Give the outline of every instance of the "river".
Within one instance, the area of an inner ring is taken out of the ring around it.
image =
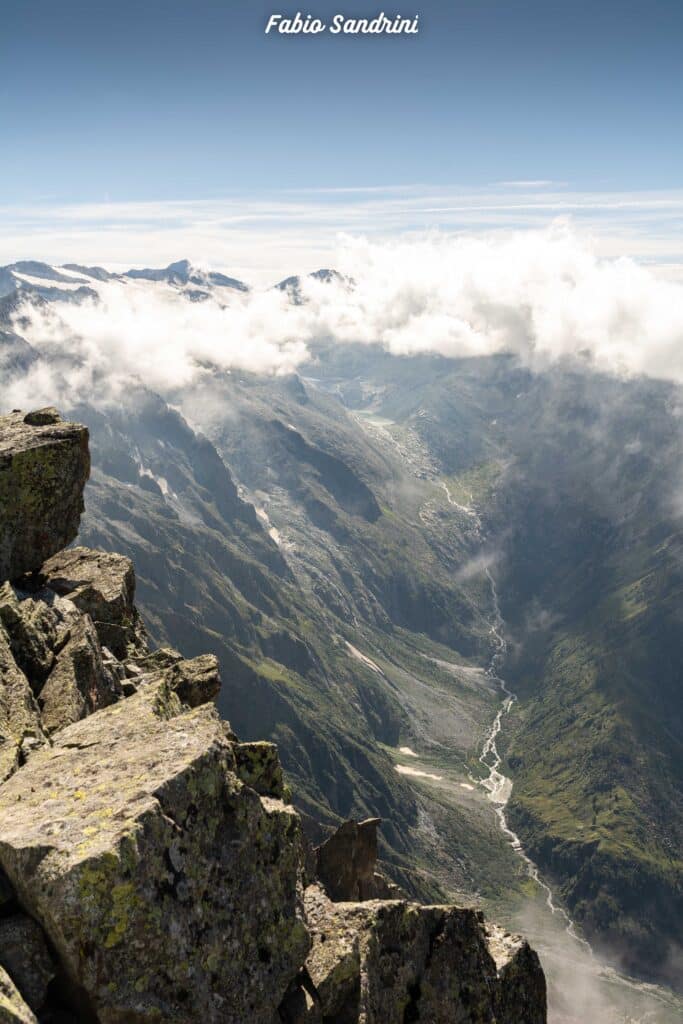
[[[579,934],[570,916],[541,875],[538,867],[526,852],[519,837],[508,825],[506,808],[512,792],[512,781],[501,769],[502,759],[498,749],[498,740],[517,698],[501,674],[507,652],[505,630],[495,578],[485,560],[484,570],[490,588],[492,615],[489,625],[492,642],[492,653],[486,672],[501,692],[502,700],[483,744],[479,760],[485,772],[483,777],[470,776],[471,782],[484,790],[506,841],[524,864],[526,872],[544,898],[541,912],[535,907],[521,908],[514,925],[524,932],[541,956],[549,987],[549,1024],[681,1024],[681,1000],[667,989],[641,982],[620,973],[597,957],[588,942]],[[471,521],[475,535],[483,547],[484,541],[481,518],[473,503],[462,505],[454,499],[447,484],[441,481],[449,504]]]

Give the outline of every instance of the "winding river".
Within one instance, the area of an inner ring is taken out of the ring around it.
[[[507,643],[504,636],[505,624],[501,613],[496,583],[489,567],[484,570],[489,583],[492,601],[493,617],[490,623],[490,632],[493,642],[493,652],[486,672],[488,676],[501,690],[503,699],[482,748],[479,761],[488,774],[481,778],[470,777],[472,782],[484,788],[493,807],[501,830],[514,851],[524,862],[528,875],[543,891],[548,909],[563,919],[566,932],[592,956],[592,950],[589,943],[577,933],[575,924],[565,910],[558,904],[551,888],[541,877],[537,866],[525,851],[519,837],[509,826],[505,812],[512,790],[512,782],[501,770],[502,759],[497,748],[497,742],[505,720],[517,698],[507,685],[499,670],[504,662],[507,650]],[[475,533],[479,540],[483,540],[481,519],[473,504],[465,505],[458,503],[452,496],[447,484],[441,481],[449,504],[472,520]]]

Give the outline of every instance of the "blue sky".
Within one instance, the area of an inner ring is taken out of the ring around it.
[[[0,169],[0,258],[26,254],[30,230],[51,259],[74,258],[78,244],[84,258],[116,262],[126,234],[169,231],[169,258],[176,254],[179,201],[184,224],[221,225],[228,256],[232,216],[254,236],[268,224],[270,246],[281,224],[295,250],[310,237],[310,260],[324,234],[340,230],[401,230],[478,228],[478,217],[458,215],[461,203],[491,207],[479,218],[495,228],[498,207],[501,227],[527,224],[521,193],[534,208],[532,222],[558,214],[574,216],[577,202],[604,208],[586,219],[608,232],[640,237],[644,256],[661,235],[660,258],[678,260],[674,239],[681,234],[683,145],[683,3],[634,0],[565,3],[486,0],[385,4],[320,0],[288,7],[256,0],[116,0],[3,0],[0,16],[0,124],[3,136]],[[418,37],[265,37],[263,27],[272,11],[292,12],[298,8],[327,19],[333,14],[420,13]],[[401,214],[395,199],[415,199]],[[215,263],[220,253],[210,246],[205,257]],[[163,256],[157,239],[149,255]],[[207,246],[189,233],[188,245]]]

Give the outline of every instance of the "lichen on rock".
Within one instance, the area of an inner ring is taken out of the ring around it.
[[[0,783],[10,776],[20,766],[22,745],[26,738],[32,738],[40,742],[44,738],[38,709],[28,680],[16,664],[5,628],[0,621]]]
[[[58,553],[44,563],[39,570],[41,578],[47,588],[68,599],[82,612],[90,615],[101,643],[122,659],[132,652],[141,653],[146,645],[144,631],[134,604],[135,586],[135,575],[132,563],[126,556],[79,547],[75,547]]]
[[[159,680],[128,699],[59,732],[52,748],[39,754],[0,791],[0,860],[23,902],[40,920],[73,984],[84,990],[102,1022],[132,1019],[143,1021],[268,1021],[308,950],[308,934],[301,915],[299,820],[293,809],[274,799],[263,800],[234,775],[235,758],[213,705],[183,711],[176,697],[175,715]]]
[[[512,939],[497,963],[491,952],[482,914],[475,910],[450,906],[425,906],[401,900],[375,900],[359,903],[332,903],[317,885],[306,890],[306,914],[314,943],[305,966],[321,1001],[323,1020],[361,1021],[365,1024],[401,1024],[405,1021],[425,1020],[433,1024],[450,1024],[454,1021],[480,1024],[544,1024],[546,1017],[545,983],[538,959],[522,940]]]

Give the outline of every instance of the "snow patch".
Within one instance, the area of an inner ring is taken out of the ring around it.
[[[39,278],[16,271],[12,271],[13,276],[22,284],[26,284],[32,287],[38,287],[44,289],[58,289],[66,291],[75,291],[84,286],[83,282],[79,283],[59,281],[48,278]]]
[[[383,676],[385,676],[381,668],[372,660],[347,641],[345,641],[346,646],[351,656],[375,672]]]
[[[409,766],[399,765],[395,765],[395,770],[400,774],[409,776],[425,778],[436,781],[442,781],[443,776],[430,773]]]

